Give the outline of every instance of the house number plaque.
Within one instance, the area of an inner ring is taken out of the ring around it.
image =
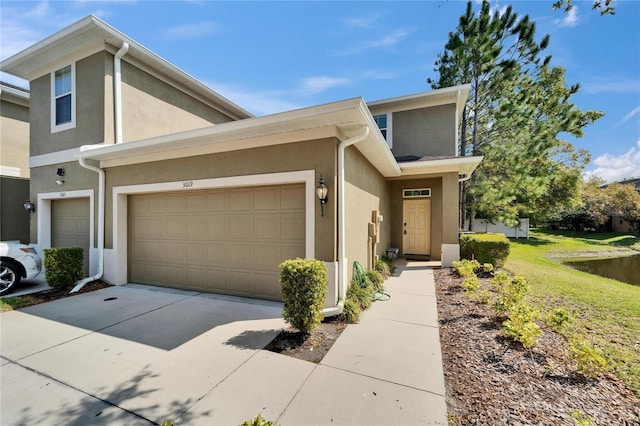
[[[193,187],[193,181],[183,181],[182,186],[182,188],[189,188]]]

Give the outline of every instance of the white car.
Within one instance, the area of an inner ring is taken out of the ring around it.
[[[21,279],[33,279],[41,272],[42,262],[35,249],[26,245],[15,242],[0,242],[0,296],[8,293],[16,286],[20,283]]]

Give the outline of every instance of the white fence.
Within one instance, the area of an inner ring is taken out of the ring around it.
[[[484,219],[475,219],[473,223],[473,232],[482,233],[501,233],[510,238],[529,238],[529,218],[521,218],[518,225],[514,227],[510,227],[501,222],[492,223]],[[467,225],[464,229],[468,229]]]

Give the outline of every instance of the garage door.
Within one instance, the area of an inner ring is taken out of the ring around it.
[[[278,266],[283,260],[305,256],[305,196],[304,185],[289,185],[247,188],[222,189],[173,193],[129,195],[129,281],[131,282],[223,293],[275,300],[281,300]]]
[[[68,199],[52,200],[52,227],[51,231],[52,247],[71,247],[75,246],[83,248],[84,252],[84,271],[85,275],[89,275],[89,263],[90,223],[89,216],[90,212],[89,199],[85,198],[78,199]]]

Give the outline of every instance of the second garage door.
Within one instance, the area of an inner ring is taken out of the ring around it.
[[[284,260],[305,256],[305,197],[304,184],[250,188],[222,189],[173,193],[133,195],[129,197],[129,281],[133,282],[277,300],[281,299],[278,265]]]

